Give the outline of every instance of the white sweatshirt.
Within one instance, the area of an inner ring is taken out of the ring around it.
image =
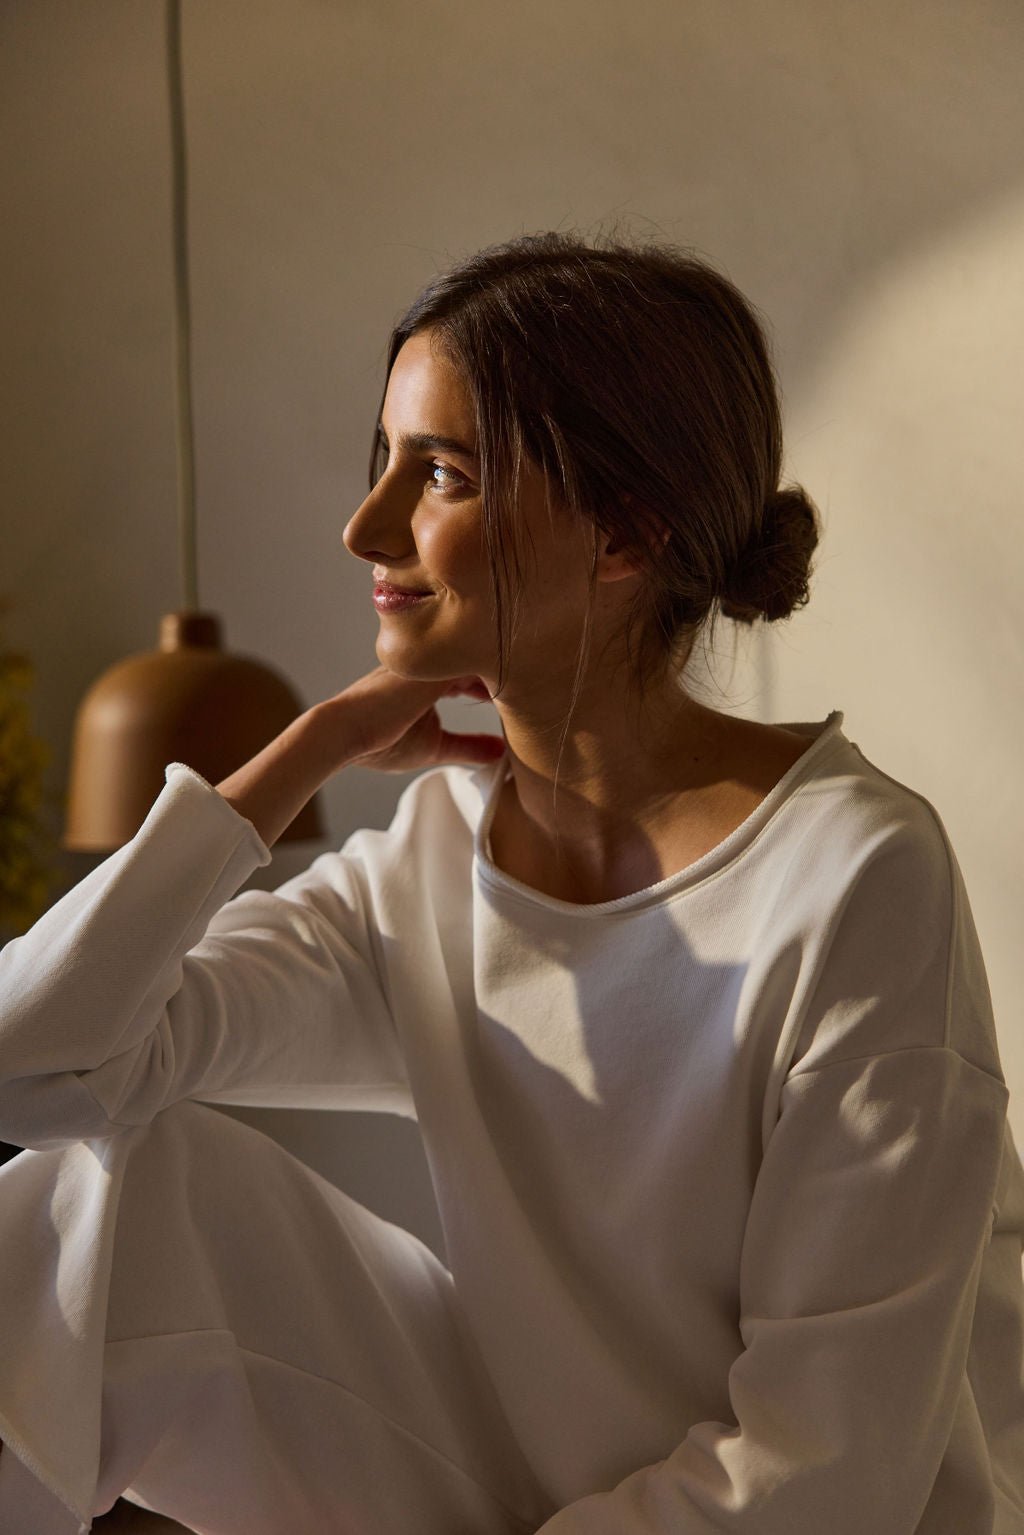
[[[388,830],[360,830],[273,892],[235,892],[271,855],[252,825],[191,769],[175,762],[140,831],[0,953],[0,1138],[37,1149],[110,1136],[183,1098],[228,1104],[389,1110],[418,1119],[457,1289],[516,1436],[558,1507],[543,1535],[1019,1535],[1024,1531],[1024,1173],[1013,1142],[983,960],[959,868],[933,806],[864,759],[834,711],[824,723],[786,725],[813,742],[758,808],[712,852],[651,888],[599,905],[574,905],[534,891],[490,863],[488,831],[507,764],[429,769],[405,787]]]

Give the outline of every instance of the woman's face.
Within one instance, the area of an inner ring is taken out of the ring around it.
[[[378,613],[377,658],[398,675],[423,680],[479,675],[494,693],[497,686],[498,646],[481,506],[480,476],[472,401],[452,363],[432,348],[430,330],[415,334],[401,346],[390,375],[381,418],[388,451],[385,473],[346,525],[342,538],[348,551],[372,565],[374,577],[403,587],[430,590],[429,598],[402,609]],[[513,644],[508,684],[527,684],[532,692],[544,678],[550,683],[564,669],[572,677],[587,595],[587,556],[581,533],[556,504],[549,518],[542,471],[528,461],[522,465],[517,513],[523,526],[526,564],[519,630]],[[451,439],[462,448],[406,440],[415,436]],[[598,597],[611,588],[598,586]]]

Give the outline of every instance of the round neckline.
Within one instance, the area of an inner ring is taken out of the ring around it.
[[[587,917],[621,913],[667,901],[738,859],[811,771],[833,747],[846,740],[842,730],[844,712],[834,708],[823,722],[780,722],[777,726],[807,737],[811,743],[748,816],[721,841],[695,861],[652,885],[610,901],[595,903],[572,903],[539,891],[500,869],[493,861],[490,845],[490,832],[502,787],[510,773],[512,763],[507,753],[497,762],[474,835],[474,863],[482,879],[491,887],[530,904],[576,916]]]

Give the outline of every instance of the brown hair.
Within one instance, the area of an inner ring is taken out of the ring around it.
[[[504,684],[522,584],[521,541],[515,513],[519,464],[524,453],[545,473],[579,524],[592,530],[590,597],[569,719],[589,655],[599,528],[641,561],[645,571],[626,619],[626,656],[631,690],[669,666],[682,669],[699,631],[717,612],[744,624],[784,619],[807,602],[811,557],[820,536],[816,508],[799,486],[781,488],[782,418],[768,342],[755,310],[731,282],[690,251],[663,243],[630,244],[608,236],[588,245],[574,233],[550,231],[488,247],[430,281],[395,326],[388,345],[387,378],[404,341],[427,328],[463,376],[475,406],[482,507],[500,652],[498,692]],[[384,469],[378,425],[370,461],[370,490]],[[509,550],[516,570],[511,631],[506,626]]]

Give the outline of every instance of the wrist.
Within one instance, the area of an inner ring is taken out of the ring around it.
[[[350,701],[339,694],[313,705],[295,724],[302,724],[308,743],[307,748],[321,765],[324,781],[356,759],[359,754],[357,733],[352,723]]]
[[[328,727],[331,722],[315,706],[299,716],[253,758],[215,786],[224,799],[241,815],[252,823],[269,849],[321,786],[343,762],[338,763],[336,747]]]

